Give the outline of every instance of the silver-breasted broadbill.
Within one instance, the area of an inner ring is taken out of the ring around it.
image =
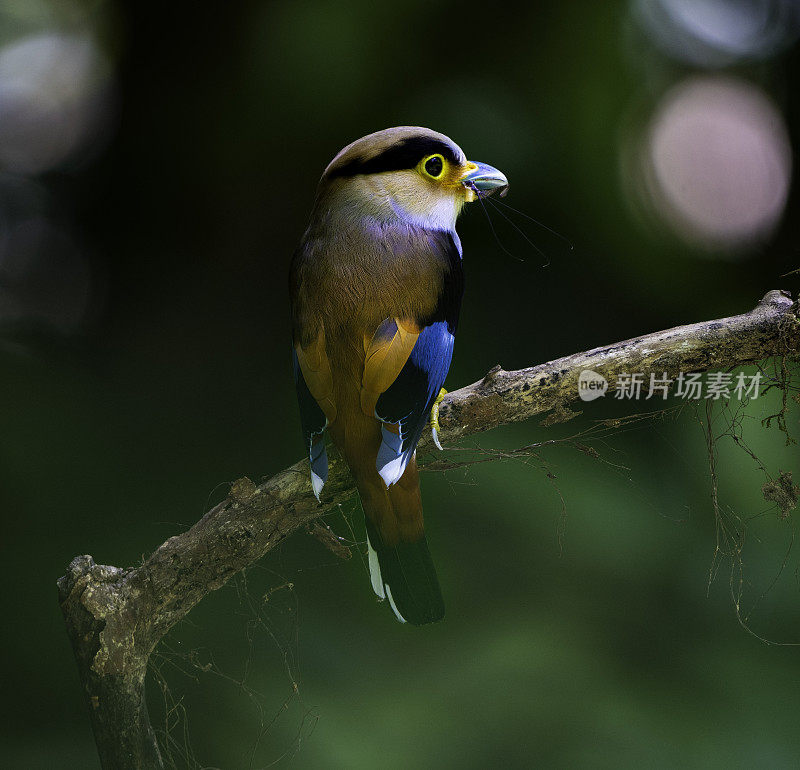
[[[348,145],[335,156],[321,177],[309,223],[291,263],[290,286],[295,375],[303,432],[309,454],[313,492],[319,499],[329,471],[324,436],[326,429],[351,469],[365,513],[372,587],[379,597],[388,599],[399,620],[417,625],[440,620],[445,613],[441,592],[425,536],[415,450],[449,370],[463,290],[462,249],[454,224],[465,202],[508,186],[505,175],[491,166],[467,160],[462,150],[446,136],[422,127],[396,127],[370,134]]]

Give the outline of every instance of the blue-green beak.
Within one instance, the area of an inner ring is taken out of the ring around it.
[[[461,177],[461,182],[465,187],[475,190],[479,193],[487,195],[498,191],[501,196],[505,195],[509,185],[507,178],[501,171],[487,164],[475,162],[469,162],[467,171],[465,175]]]

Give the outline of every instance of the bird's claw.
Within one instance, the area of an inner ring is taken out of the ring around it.
[[[443,447],[439,440],[438,433],[440,429],[439,420],[439,405],[448,391],[442,387],[431,409],[430,420],[433,441],[436,447],[441,451],[443,451]]]

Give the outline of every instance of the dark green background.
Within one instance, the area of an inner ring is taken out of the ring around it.
[[[56,601],[55,581],[76,553],[119,566],[135,564],[165,538],[188,526],[240,476],[266,477],[299,458],[302,450],[289,363],[286,279],[289,258],[305,224],[318,174],[341,146],[366,133],[398,123],[426,125],[448,134],[473,158],[501,167],[512,181],[507,201],[571,239],[574,250],[520,217],[515,220],[547,255],[544,259],[496,214],[492,218],[505,254],[476,205],[460,221],[468,283],[449,388],[476,381],[494,364],[517,368],[668,326],[745,312],[770,288],[797,288],[797,281],[778,277],[799,265],[796,190],[782,224],[769,242],[732,261],[701,253],[662,230],[644,229],[624,199],[618,170],[624,121],[690,71],[659,56],[631,21],[626,2],[485,3],[267,2],[110,6],[104,35],[117,64],[120,100],[111,143],[90,167],[45,177],[59,212],[88,246],[102,291],[84,331],[67,338],[40,330],[8,329],[0,353],[0,491],[3,520],[3,707],[0,762],[4,767],[96,767],[97,761],[77,674]],[[799,648],[764,644],[739,625],[730,593],[731,563],[722,556],[711,584],[716,539],[701,410],[689,406],[676,418],[635,425],[591,443],[607,464],[568,447],[542,448],[541,461],[492,463],[422,478],[429,538],[445,594],[448,617],[435,627],[403,628],[373,598],[362,559],[340,562],[313,538],[298,533],[241,578],[204,601],[171,635],[154,662],[186,710],[188,742],[199,766],[262,767],[277,759],[292,767],[797,767]],[[762,472],[730,441],[719,444],[720,495],[724,510],[752,520],[743,556],[745,612],[779,573],[795,529],[761,498]],[[754,632],[773,641],[800,643],[798,556],[793,550],[780,577],[749,619]],[[800,84],[796,51],[731,71],[764,87],[783,111],[796,143]],[[511,448],[584,430],[598,419],[636,410],[601,400],[586,406],[583,418],[552,430],[532,422],[480,436],[482,448]],[[778,405],[775,394],[746,408],[744,436],[771,472],[799,469],[797,448],[758,422]],[[171,730],[177,766],[187,743],[181,721]],[[155,721],[163,725],[160,688],[150,683]],[[562,552],[559,547],[560,491],[568,512]],[[350,537],[345,511],[328,521],[339,534]],[[788,426],[798,437],[798,407],[793,404]]]

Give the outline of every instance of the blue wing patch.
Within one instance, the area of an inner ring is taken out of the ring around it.
[[[292,353],[296,390],[300,411],[301,423],[305,444],[308,448],[313,491],[318,500],[322,489],[328,477],[328,461],[324,438],[324,431],[327,426],[327,420],[321,408],[310,392],[303,376],[295,349]]]
[[[400,479],[426,425],[431,408],[443,385],[451,363],[454,341],[454,336],[449,329],[447,321],[437,321],[423,329],[405,365],[393,383],[378,399],[375,411],[376,417],[382,421],[382,441],[376,461],[376,468],[388,487]]]

